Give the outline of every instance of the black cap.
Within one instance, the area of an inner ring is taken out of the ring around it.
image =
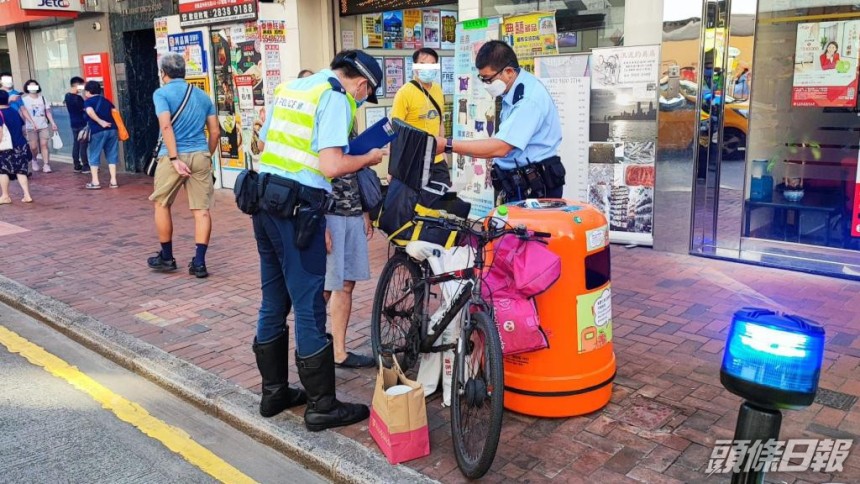
[[[378,101],[375,93],[377,88],[381,87],[383,80],[383,72],[381,68],[374,57],[362,51],[358,50],[349,53],[342,58],[342,61],[348,63],[354,67],[368,80],[372,90],[367,100],[368,102],[376,104]]]

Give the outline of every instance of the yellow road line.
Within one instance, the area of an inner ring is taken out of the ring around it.
[[[207,449],[194,441],[187,433],[152,416],[141,406],[114,393],[79,370],[66,362],[4,327],[0,325],[0,343],[13,353],[19,354],[33,364],[66,381],[79,390],[87,394],[104,408],[114,413],[119,419],[132,425],[148,436],[160,442],[166,447],[221,482],[234,483],[251,483],[255,481],[227,463]]]

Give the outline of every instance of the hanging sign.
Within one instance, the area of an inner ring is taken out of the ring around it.
[[[556,21],[554,12],[535,12],[533,13],[504,18],[503,28],[503,40],[514,48],[520,66],[529,72],[534,72],[534,56],[539,55],[549,55],[558,53],[556,29]]]
[[[180,27],[242,21],[240,20],[257,20],[258,10],[258,0],[179,0]]]
[[[21,9],[30,9],[54,11],[69,12],[83,12],[83,3],[78,0],[20,0]]]
[[[375,13],[399,9],[411,9],[441,5],[450,4],[452,0],[339,0],[340,10],[340,16],[349,16],[366,13]]]
[[[186,64],[186,75],[191,76],[199,76],[204,75],[207,71],[207,57],[204,51],[204,36],[202,32],[196,31],[168,35],[168,42],[169,50],[182,55]]]

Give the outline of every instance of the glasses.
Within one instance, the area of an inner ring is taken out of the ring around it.
[[[485,84],[489,84],[493,82],[493,80],[501,74],[506,68],[511,66],[510,62],[507,64],[493,75],[488,77],[484,77],[479,75],[477,76],[480,81]]]

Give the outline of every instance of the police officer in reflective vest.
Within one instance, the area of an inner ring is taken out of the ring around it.
[[[336,56],[330,67],[314,75],[278,85],[260,137],[266,141],[260,163],[261,188],[260,211],[253,215],[253,226],[261,264],[262,301],[253,348],[262,378],[261,414],[268,418],[288,408],[306,403],[305,424],[312,431],[353,424],[369,417],[368,406],[337,401],[335,390],[334,357],[331,336],[326,334],[326,310],[323,293],[326,268],[325,215],[330,203],[331,179],[380,163],[384,152],[377,149],[358,157],[348,154],[348,140],[357,107],[366,101],[376,103],[375,91],[382,81],[383,73],[374,58],[361,51],[345,51]],[[289,339],[286,318],[292,308],[295,316],[296,364],[304,391],[288,386],[288,357]]]
[[[476,56],[476,66],[479,71],[479,79],[492,98],[503,97],[498,132],[488,139],[461,141],[454,141],[450,138],[437,138],[437,151],[457,154],[483,159],[494,159],[491,173],[494,187],[501,202],[509,202],[532,198],[558,198],[562,196],[565,179],[565,170],[557,153],[562,140],[560,120],[557,109],[545,86],[533,75],[521,69],[513,49],[506,43],[499,41],[490,41],[482,46]]]

